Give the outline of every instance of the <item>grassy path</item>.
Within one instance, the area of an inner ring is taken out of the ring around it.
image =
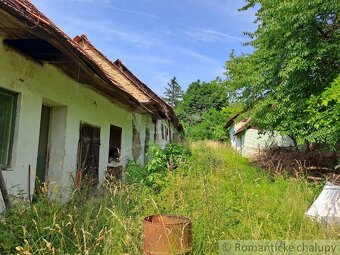
[[[304,214],[323,186],[308,183],[304,180],[277,178],[272,178],[247,164],[247,160],[241,157],[229,148],[212,143],[204,142],[191,145],[193,155],[186,166],[168,175],[168,183],[158,195],[138,184],[123,186],[119,189],[112,186],[105,197],[98,199],[90,199],[76,193],[70,203],[62,205],[43,199],[34,205],[34,209],[18,207],[9,212],[5,221],[0,222],[0,254],[123,254],[140,254],[142,226],[142,219],[146,216],[158,213],[167,213],[188,216],[193,222],[194,254],[218,254],[217,249],[218,240],[235,239],[339,239],[339,229],[326,228],[315,223],[304,217]]]

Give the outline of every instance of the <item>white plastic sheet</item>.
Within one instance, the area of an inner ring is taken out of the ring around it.
[[[306,213],[306,217],[307,216],[313,219],[327,224],[334,225],[340,225],[340,186],[334,184],[328,181],[320,194]]]

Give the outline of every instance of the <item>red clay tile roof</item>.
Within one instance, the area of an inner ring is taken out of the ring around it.
[[[117,67],[132,79],[134,80],[141,90],[145,91],[146,94],[150,96],[153,100],[157,102],[159,106],[167,118],[172,121],[175,126],[178,126],[178,129],[182,130],[183,128],[178,119],[172,107],[170,106],[154,92],[145,84],[136,77],[123,63],[120,59],[117,59],[114,63]]]
[[[114,62],[112,62],[92,44],[86,36],[85,34],[80,36],[76,36],[73,40],[81,46],[84,51],[86,51],[90,58],[97,62],[106,73],[108,77],[119,84],[121,84],[124,89],[131,94],[138,100],[142,103],[154,103],[158,105],[160,109],[163,113],[165,117],[172,121],[174,125],[182,129],[182,127],[179,122],[172,108],[167,104],[155,93],[145,84],[141,81],[123,64],[121,60],[118,59]]]
[[[112,62],[102,53],[96,48],[92,44],[84,34],[80,36],[76,36],[73,40],[78,43],[79,46],[87,53],[88,57],[97,63],[105,73],[107,77],[108,77],[116,84],[117,84],[124,90],[130,94],[140,102],[150,102],[151,98],[147,96],[144,92],[140,90],[136,84],[130,79]]]

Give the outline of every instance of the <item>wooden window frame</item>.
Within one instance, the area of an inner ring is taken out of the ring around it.
[[[0,88],[0,93],[4,94],[13,98],[12,105],[11,113],[12,113],[11,119],[10,121],[9,140],[8,144],[6,145],[7,149],[7,157],[6,162],[0,162],[0,170],[8,170],[11,166],[12,157],[13,143],[14,138],[15,122],[16,119],[18,94],[2,88]]]

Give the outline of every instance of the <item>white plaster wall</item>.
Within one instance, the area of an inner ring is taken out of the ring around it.
[[[280,135],[280,133],[276,131],[272,133],[267,132],[262,134],[261,135],[258,129],[250,128],[239,134],[235,136],[234,133],[236,124],[232,124],[230,128],[228,133],[231,145],[236,150],[241,154],[245,156],[250,157],[254,156],[260,152],[261,150],[265,150],[275,146],[280,147],[289,147],[294,146],[294,141],[288,136],[284,136]]]
[[[111,124],[122,128],[122,158],[131,158],[132,136],[132,126],[133,114],[83,85],[76,82],[54,67],[47,64],[40,66],[13,51],[4,48],[0,42],[0,87],[15,92],[19,94],[14,144],[12,149],[13,157],[10,171],[3,171],[7,186],[11,194],[16,195],[23,193],[27,196],[28,192],[28,166],[30,165],[32,170],[31,177],[31,194],[34,190],[34,182],[38,147],[41,107],[43,103],[52,106],[51,121],[51,133],[49,149],[51,153],[50,158],[51,163],[48,178],[52,181],[62,182],[64,192],[70,183],[70,175],[74,175],[76,171],[77,151],[79,136],[79,127],[81,121],[101,127],[101,138],[99,172],[99,180],[104,181],[104,171],[108,158],[109,136]],[[145,127],[151,120],[147,117],[135,113],[141,136],[141,145],[144,146]],[[145,154],[141,152],[140,160],[143,164]]]
[[[229,139],[231,144],[233,148],[236,148],[237,147],[236,142],[237,138],[236,140],[236,136],[234,136],[235,126],[234,122],[230,127],[228,133]]]
[[[153,142],[154,125],[153,125],[152,121],[152,117],[151,115],[147,115],[133,114],[133,122],[136,127],[139,131],[140,137],[140,142],[141,146],[140,151],[140,155],[137,161],[140,164],[145,164],[145,152],[146,154],[145,148],[146,132],[146,128],[149,128],[150,130],[150,141]]]
[[[169,126],[170,125],[171,134],[171,138],[170,142],[180,142],[181,140],[181,135],[178,130],[177,130],[173,124],[173,123],[170,122]]]
[[[162,119],[161,119],[157,121],[157,135],[156,144],[162,149],[164,149],[166,145],[170,142],[169,136],[169,132],[168,134],[168,137],[166,137],[166,133],[165,129],[167,128],[169,129],[171,125],[168,120]],[[164,129],[164,139],[162,139],[162,131],[161,127],[163,123]],[[171,132],[175,131],[173,130],[173,128]]]
[[[245,132],[241,133],[235,136],[235,147],[237,151],[238,152],[243,155],[243,154],[245,147],[245,133],[243,133]]]
[[[294,142],[293,141],[290,137],[281,135],[277,132],[276,131],[272,133],[267,132],[263,134],[260,134],[258,130],[250,128],[251,129],[247,129],[244,133],[244,145],[242,149],[242,155],[247,156],[253,156],[260,152],[261,150],[265,150],[274,147],[287,147],[294,146]]]

